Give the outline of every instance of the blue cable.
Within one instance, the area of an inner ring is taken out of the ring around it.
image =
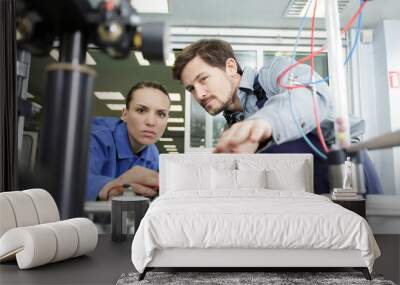
[[[312,3],[312,1],[310,1],[307,6],[306,11],[304,15],[301,20],[300,25],[300,27],[298,33],[296,37],[295,45],[292,54],[292,61],[294,61],[295,60],[296,50],[298,46],[298,44],[299,38],[304,28],[305,20]]]
[[[323,159],[326,160],[327,158],[327,156],[320,151],[309,139],[299,125],[296,120],[291,99],[291,94],[290,90],[288,91],[289,97],[289,102],[291,114],[294,121],[297,129],[311,149]]]
[[[318,148],[316,148],[313,144],[308,138],[304,132],[297,123],[295,114],[294,113],[290,89],[288,92],[289,98],[289,102],[291,113],[293,119],[297,129],[311,149],[313,149],[321,158],[326,160],[327,156],[321,152]],[[362,22],[362,11],[358,18],[357,31],[356,35],[355,42],[344,63],[345,66],[351,58],[358,44],[359,40]],[[312,1],[310,1],[307,8],[306,12],[302,19],[300,27],[292,54],[292,62],[295,61],[296,51],[298,44],[299,37],[304,28],[304,24],[310,5]],[[310,85],[325,82],[331,77],[329,75],[321,80],[314,82],[309,82],[302,85]],[[364,0],[360,0],[360,4],[361,6]],[[291,72],[288,77],[291,78]]]
[[[360,33],[361,33],[362,19],[362,11],[361,11],[358,18],[357,29],[357,31],[355,41],[352,48],[349,53],[344,63],[344,65],[346,65],[350,59],[351,59],[356,48],[359,43]],[[362,5],[364,0],[360,0],[360,6]]]
[[[344,65],[348,65],[347,64],[352,57],[355,50],[359,43],[360,33],[361,33],[362,21],[362,13],[361,11],[358,18],[357,27],[357,31],[354,44],[353,45],[348,55],[345,60]],[[312,82],[304,83],[301,85],[306,85],[306,86],[310,85],[314,85],[329,81],[330,76],[326,76],[328,77],[323,78],[320,80]],[[360,4],[361,6],[364,0],[360,0]]]
[[[325,160],[327,159],[326,155],[316,148],[308,138],[297,122],[296,119],[295,113],[294,113],[290,90],[288,90],[289,102],[290,109],[292,117],[297,129],[310,148],[323,159]],[[292,54],[292,60],[290,61],[294,62],[295,61],[296,51],[297,48],[300,35],[304,28],[305,19],[308,13],[308,11],[311,5],[312,1],[310,1],[308,5],[307,9],[301,21],[299,31],[297,35],[295,45]],[[292,71],[289,75],[289,80],[291,77]]]

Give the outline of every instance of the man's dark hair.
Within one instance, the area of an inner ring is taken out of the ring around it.
[[[216,39],[203,39],[191,44],[182,50],[182,52],[178,55],[176,60],[172,69],[174,79],[181,80],[181,75],[184,68],[192,59],[198,56],[208,64],[212,66],[220,68],[225,69],[227,59],[232,58],[235,60],[238,67],[238,73],[242,75],[242,70],[236,58],[233,50],[231,46],[228,42],[222,40]]]
[[[166,90],[165,86],[157,82],[151,81],[142,81],[131,87],[131,88],[128,92],[126,98],[126,108],[129,109],[129,105],[132,100],[134,92],[140,89],[145,88],[151,88],[159,90],[167,96],[169,100],[170,102],[170,100],[167,89]]]

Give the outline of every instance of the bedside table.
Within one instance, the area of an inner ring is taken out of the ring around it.
[[[361,217],[366,218],[366,200],[363,198],[356,198],[358,199],[350,200],[336,200],[332,199],[333,202],[338,204],[345,208],[354,212],[361,216]]]
[[[113,197],[111,201],[111,226],[112,232],[111,236],[113,241],[120,242],[125,240],[127,236],[127,212],[131,210],[134,214],[134,229],[136,233],[138,227],[148,208],[150,203],[150,199],[145,197],[133,195],[124,195],[122,196]]]

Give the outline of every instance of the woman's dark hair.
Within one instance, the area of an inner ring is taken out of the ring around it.
[[[131,87],[131,88],[128,92],[126,98],[126,108],[129,109],[129,105],[133,97],[134,92],[137,90],[145,88],[151,88],[159,90],[167,96],[169,100],[170,100],[167,89],[161,84],[157,82],[151,81],[142,81]]]

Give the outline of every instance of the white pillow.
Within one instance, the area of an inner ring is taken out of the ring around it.
[[[236,170],[224,169],[218,169],[213,167],[211,170],[212,184],[212,189],[215,190],[221,189],[226,190],[236,190],[237,186],[236,179]]]
[[[241,188],[267,188],[266,177],[266,170],[236,170],[218,169],[212,168],[211,175],[212,173],[212,190],[237,190]]]
[[[240,188],[267,188],[266,170],[262,169],[264,170],[236,170],[237,187]]]
[[[174,163],[169,163],[168,166],[167,191],[183,191],[191,189],[211,189],[211,182],[210,167],[203,167],[188,165],[181,165]]]
[[[273,190],[280,190],[301,191],[305,191],[308,189],[308,185],[305,168],[305,163],[299,164],[294,164],[289,168],[283,169],[285,170],[279,169],[267,169],[266,174],[267,188]]]

